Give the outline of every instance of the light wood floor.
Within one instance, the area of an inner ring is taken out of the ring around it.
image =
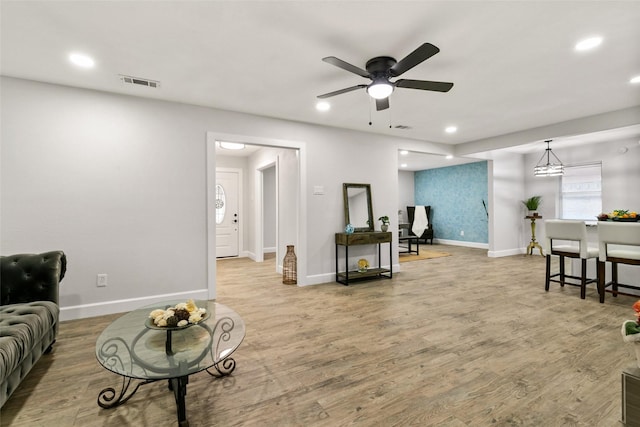
[[[271,260],[259,265],[243,258],[218,261],[218,301],[235,309],[246,321],[247,337],[234,356],[238,366],[232,376],[218,381],[203,373],[189,378],[186,413],[192,426],[503,426],[617,426],[620,418],[620,370],[635,363],[633,349],[622,341],[619,330],[623,320],[633,318],[632,297],[607,298],[605,304],[598,303],[596,290],[590,284],[586,300],[580,300],[578,287],[552,285],[551,292],[544,292],[544,258],[524,255],[493,259],[487,258],[484,250],[437,245],[433,249],[452,252],[453,256],[401,264],[402,271],[391,280],[364,282],[347,287],[334,283],[301,288],[282,284]],[[115,315],[62,323],[54,352],[43,357],[2,410],[2,426],[176,426],[175,403],[164,382],[143,386],[129,402],[118,408],[104,411],[95,402],[102,388],[119,386],[119,378],[101,368],[94,356],[95,339]]]

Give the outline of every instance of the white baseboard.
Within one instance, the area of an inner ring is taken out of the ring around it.
[[[475,248],[482,249],[489,249],[489,245],[486,243],[482,243],[462,241],[455,240],[439,239],[434,239],[434,242],[444,244],[455,246],[459,246]],[[422,246],[428,247],[428,245],[424,245]]]
[[[159,302],[170,300],[182,300],[187,301],[188,299],[201,300],[208,300],[208,289],[200,290],[135,298],[123,300],[107,301],[98,303],[86,304],[60,308],[60,321],[80,319],[110,314],[127,312],[149,305]]]
[[[527,253],[525,248],[515,248],[513,249],[504,250],[498,251],[488,251],[488,257],[501,257],[517,255],[523,254]]]
[[[276,251],[276,247],[267,247],[263,248],[263,253],[275,253]]]
[[[298,284],[298,286],[305,286],[321,284],[333,282],[335,283],[335,273],[326,273],[322,274],[307,276],[304,284]]]

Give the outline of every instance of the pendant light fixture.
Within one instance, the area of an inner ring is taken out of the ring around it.
[[[552,151],[549,146],[549,145],[552,140],[546,140],[547,146],[545,152],[540,159],[534,169],[534,176],[560,176],[564,174],[564,166],[560,160]],[[551,155],[557,163],[552,163]]]

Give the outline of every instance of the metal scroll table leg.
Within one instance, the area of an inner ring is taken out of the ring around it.
[[[99,406],[105,409],[114,408],[128,401],[137,391],[140,386],[151,383],[157,380],[145,380],[137,383],[134,389],[129,393],[128,393],[132,378],[127,377],[123,377],[123,381],[120,393],[116,397],[116,390],[111,387],[103,389],[98,396],[97,402]]]
[[[230,341],[231,335],[231,331],[234,329],[235,323],[230,317],[225,317],[218,320],[214,329],[220,332],[219,336],[212,349],[212,355],[213,359],[220,359],[213,366],[217,372],[213,372],[207,368],[206,371],[212,376],[218,378],[230,375],[234,370],[236,366],[234,358],[228,357],[230,352],[228,350],[220,352],[219,349],[222,342]]]
[[[210,375],[214,377],[219,378],[230,375],[234,371],[236,364],[235,360],[233,358],[229,357],[213,365],[213,367],[218,372],[213,372],[208,369],[206,370]]]
[[[179,427],[189,427],[189,424],[186,418],[186,406],[185,402],[186,394],[186,387],[188,383],[188,376],[173,378],[169,380],[169,389],[173,391],[176,403],[177,411],[177,415]]]

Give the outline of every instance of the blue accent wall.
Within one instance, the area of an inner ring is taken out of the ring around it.
[[[431,205],[431,220],[434,230],[434,238],[479,243],[488,243],[488,224],[486,212],[482,202],[488,203],[488,184],[487,161],[472,163],[415,172],[415,205]],[[464,236],[460,235],[460,230],[464,231]]]

